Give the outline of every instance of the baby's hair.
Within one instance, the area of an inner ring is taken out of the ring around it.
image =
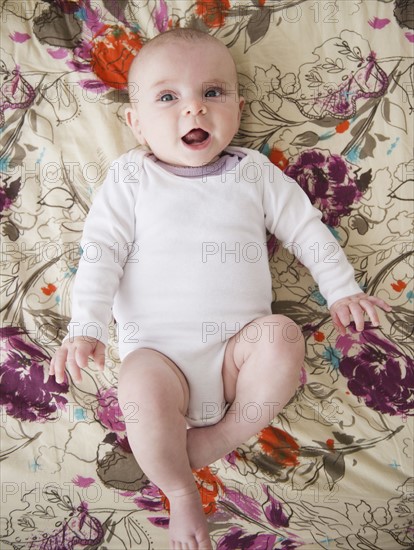
[[[166,31],[157,35],[145,43],[138,52],[129,69],[128,76],[128,84],[132,81],[136,66],[143,57],[154,47],[168,43],[184,41],[191,42],[208,42],[212,44],[219,44],[225,49],[227,49],[225,45],[216,38],[206,32],[193,28],[177,28]]]
[[[220,41],[206,32],[193,28],[177,28],[166,31],[157,35],[148,41],[144,46],[145,47],[150,44],[153,44],[162,41],[176,40],[199,41],[205,40],[216,43]]]

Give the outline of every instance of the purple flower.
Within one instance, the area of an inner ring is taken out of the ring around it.
[[[368,407],[380,412],[392,415],[414,415],[414,362],[412,358],[402,352],[399,348],[389,341],[381,337],[375,329],[368,329],[359,334],[352,329],[347,335],[338,338],[337,347],[344,353],[344,357],[340,360],[339,367],[340,373],[348,379],[348,388],[356,396],[363,399]],[[347,354],[353,347],[357,352],[352,355]]]
[[[368,42],[358,34],[352,31],[344,30],[340,35],[329,39],[313,51],[314,60],[301,66],[298,77],[299,85],[294,87],[294,96],[290,98],[304,115],[311,119],[322,119],[328,117],[333,117],[346,120],[356,115],[357,109],[356,105],[358,100],[366,100],[383,96],[388,88],[389,80],[387,75],[376,61],[376,52],[372,50]]]
[[[218,541],[217,550],[274,550],[277,537],[276,535],[254,534],[246,534],[243,529],[237,527],[233,527]]]
[[[0,376],[2,388],[0,396],[0,404],[5,406],[6,414],[25,421],[43,421],[56,419],[54,415],[59,408],[63,408],[67,401],[61,394],[68,392],[68,384],[58,384],[53,377],[44,382],[44,363],[51,359],[39,348],[28,340],[27,336],[23,330],[17,327],[7,327],[0,330],[0,338],[3,361],[0,365]]]
[[[0,107],[0,127],[3,127],[5,123],[5,119],[4,112],[8,109],[24,109],[29,107],[33,102],[35,98],[35,92],[33,88],[20,72],[20,68],[16,65],[11,69],[4,65],[3,68],[2,81],[0,87],[1,106]]]
[[[97,396],[98,404],[97,415],[102,424],[114,432],[121,432],[124,434],[126,428],[121,409],[119,405],[115,388],[112,387],[106,390],[99,390]]]
[[[80,547],[95,546],[102,542],[105,535],[103,527],[99,520],[89,514],[87,504],[83,502],[76,509],[70,508],[67,502],[60,502],[61,507],[65,506],[70,511],[69,518],[63,522],[57,522],[57,529],[44,535],[41,539],[34,537],[26,547],[32,550],[74,550]],[[55,500],[59,497],[55,495]]]
[[[356,177],[352,170],[353,165],[339,155],[318,149],[314,149],[302,152],[293,164],[288,166],[285,172],[288,176],[296,180],[308,196],[313,205],[321,210],[323,222],[333,227],[339,225],[341,217],[349,214],[352,210],[352,206],[361,199],[362,193],[358,187]]]
[[[155,9],[153,15],[154,20],[156,28],[160,32],[165,32],[168,28],[168,7],[165,0],[160,0],[159,9]]]
[[[112,387],[106,390],[102,389],[98,391],[97,396],[98,406],[96,412],[98,418],[102,425],[112,431],[108,439],[112,438],[112,443],[119,446],[125,453],[132,453],[126,433],[126,427],[123,415],[118,401],[116,389]],[[135,414],[134,409],[129,413],[130,417],[130,421],[139,419],[132,417]]]
[[[85,477],[78,474],[77,476],[72,479],[72,481],[76,486],[84,488],[88,488],[89,487],[95,483],[95,478]]]
[[[264,492],[268,495],[268,500],[264,508],[265,515],[270,524],[275,527],[289,527],[289,517],[285,513],[283,509],[282,503],[277,500],[273,497],[271,492],[269,488],[264,485]]]
[[[254,520],[259,520],[261,517],[261,507],[259,502],[255,499],[247,495],[242,491],[236,490],[226,487],[225,490],[225,494],[223,500],[226,503],[230,503],[230,505],[237,508],[243,514]]]
[[[135,504],[144,510],[148,510],[152,512],[157,511],[161,511],[165,510],[165,496],[164,498],[158,487],[157,487],[151,483],[149,483],[141,489],[140,494],[133,499]]]
[[[1,179],[0,190],[0,219],[1,219],[3,211],[9,209],[13,202],[17,197],[20,190],[21,184],[20,178],[16,179],[13,181],[9,182],[7,177],[3,175]]]

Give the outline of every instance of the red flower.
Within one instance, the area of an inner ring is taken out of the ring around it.
[[[399,292],[405,289],[407,285],[404,281],[400,280],[398,280],[394,283],[391,283],[391,287],[397,292]]]
[[[325,340],[325,336],[323,332],[319,331],[316,331],[313,335],[315,340],[318,342],[321,342]]]
[[[217,476],[213,474],[209,467],[205,467],[201,469],[194,471],[195,479],[197,487],[200,493],[201,498],[204,511],[205,514],[211,514],[217,512],[217,498],[220,491],[224,492],[225,488],[222,482]],[[169,512],[170,510],[170,505],[168,499],[160,489],[161,501],[165,509]]]
[[[337,133],[343,133],[348,130],[348,129],[350,126],[350,124],[348,120],[345,120],[337,125],[336,128],[335,127]]]
[[[50,283],[45,287],[41,287],[41,291],[46,295],[49,296],[53,294],[57,289],[57,288],[54,284]]]
[[[225,488],[222,482],[217,476],[213,474],[209,467],[205,467],[196,471],[195,474],[196,483],[200,493],[205,514],[211,514],[217,511],[217,499],[220,490],[224,493]]]
[[[288,159],[284,156],[283,152],[276,148],[272,148],[270,152],[268,157],[270,161],[280,169],[282,170],[282,171],[286,169],[289,163]]]
[[[138,33],[118,25],[119,26],[105,26],[103,29],[94,39],[91,51],[91,65],[94,72],[105,84],[114,88],[121,89],[125,89],[127,85],[127,79],[129,68],[134,58],[139,50],[142,46],[142,42]]]
[[[286,467],[299,465],[298,457],[299,451],[299,447],[295,440],[287,433],[271,425],[260,432],[258,442],[264,452],[275,460],[279,464]]]
[[[230,9],[230,0],[197,0],[196,5],[196,14],[201,17],[206,25],[211,28],[220,27],[224,25],[226,15]]]

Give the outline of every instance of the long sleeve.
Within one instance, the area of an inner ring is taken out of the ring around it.
[[[135,196],[138,185],[137,177],[139,170],[137,163],[128,160],[128,154],[112,163],[105,180],[94,200],[85,222],[81,245],[82,253],[73,289],[72,300],[72,317],[68,328],[70,337],[85,336],[97,338],[106,344],[108,339],[108,326],[112,316],[112,306],[123,272],[123,268],[133,245],[135,238]]]
[[[268,161],[264,161],[265,174],[263,192],[263,202],[265,213],[265,222],[267,229],[279,239],[284,247],[294,254],[302,264],[306,266],[319,286],[320,291],[327,301],[329,307],[337,300],[357,293],[362,291],[354,278],[354,270],[348,261],[341,247],[328,228],[321,221],[321,213],[313,206],[305,193],[297,183]]]

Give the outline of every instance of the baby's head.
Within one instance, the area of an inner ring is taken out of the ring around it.
[[[147,146],[157,158],[170,164],[184,166],[201,166],[213,162],[229,144],[238,130],[244,99],[239,96],[237,73],[234,62],[226,46],[208,34],[192,29],[177,29],[160,34],[145,44],[132,63],[129,73],[131,107],[126,110],[127,122],[140,144]]]

